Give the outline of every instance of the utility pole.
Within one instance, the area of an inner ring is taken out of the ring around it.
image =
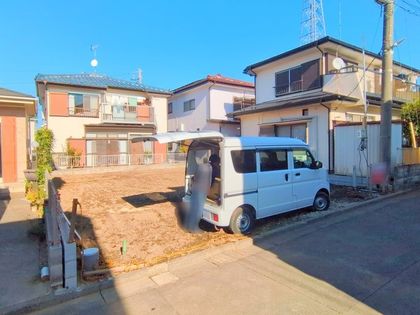
[[[386,180],[389,180],[391,169],[391,129],[392,125],[393,85],[393,49],[394,7],[394,0],[374,0],[379,4],[384,6],[383,38],[382,53],[383,51],[382,64],[382,87],[381,110],[380,135],[380,162],[384,163],[386,167]]]

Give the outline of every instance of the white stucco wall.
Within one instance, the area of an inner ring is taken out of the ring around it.
[[[209,119],[214,120],[233,120],[226,117],[226,114],[233,111],[233,101],[234,97],[239,97],[254,98],[254,91],[253,89],[222,85],[213,85],[210,90],[210,106]]]
[[[54,135],[54,141],[53,152],[56,153],[65,152],[66,150],[67,139],[71,137],[74,138],[83,138],[85,135],[85,124],[99,124],[101,119],[97,118],[74,117],[70,116],[68,117],[50,116],[48,119],[48,128],[52,130]]]
[[[271,63],[263,67],[253,70],[257,73],[256,80],[256,103],[258,104],[264,102],[282,98],[291,96],[289,95],[278,97],[275,96],[275,73],[281,71],[294,67],[306,62],[313,60],[322,58],[321,53],[315,49],[310,50],[302,52]]]
[[[333,120],[338,121],[347,121],[347,114],[351,114],[364,115],[364,108],[361,106],[346,106],[338,102],[333,102],[331,108],[331,115],[330,113],[331,123]],[[372,117],[374,121],[380,121],[380,107],[372,105],[368,107],[368,117]],[[392,120],[401,120],[401,111],[393,108],[392,113]],[[371,119],[367,120],[371,122]]]
[[[151,103],[154,109],[155,121],[157,130],[156,131],[160,133],[166,132],[168,131],[167,108],[168,99],[167,97],[163,97],[153,96],[151,99]]]
[[[172,96],[168,101],[172,103],[172,113],[168,115],[168,130],[171,131],[181,130],[190,131],[194,131],[198,129],[202,130],[207,129],[208,105],[208,89],[207,84]],[[195,109],[190,111],[184,112],[184,102],[195,98]]]
[[[261,124],[272,123],[280,123],[290,119],[295,119],[310,120],[307,124],[308,128],[308,144],[315,158],[323,162],[324,168],[328,168],[328,116],[327,109],[319,105],[312,105],[314,104],[306,106],[265,112],[241,116],[241,128],[243,136],[259,136],[259,128]],[[308,116],[302,116],[302,109],[308,109]],[[290,122],[290,124],[300,122],[298,121]]]

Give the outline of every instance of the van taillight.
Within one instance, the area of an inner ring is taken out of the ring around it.
[[[219,220],[219,218],[217,214],[212,213],[212,217],[213,221],[218,222]]]

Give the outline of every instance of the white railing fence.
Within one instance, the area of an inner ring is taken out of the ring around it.
[[[157,154],[147,153],[149,154],[133,154],[121,153],[123,154],[111,155],[106,155],[90,154],[78,156],[71,156],[64,154],[54,154],[53,157],[54,164],[57,169],[70,168],[99,167],[141,165],[159,164],[166,163],[180,163],[185,161],[186,155],[185,153],[177,153]]]

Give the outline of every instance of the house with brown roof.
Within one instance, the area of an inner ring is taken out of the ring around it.
[[[35,97],[8,89],[0,88],[0,182],[6,186],[13,183],[20,183],[19,188],[23,190],[24,170],[29,167],[31,151],[30,142],[30,136],[33,132],[31,129],[30,118],[34,116],[36,112],[36,107],[37,101]]]
[[[218,75],[208,75],[204,78],[190,83],[180,87],[172,91],[173,93],[169,100],[168,107],[168,131],[178,131],[213,130],[218,131],[227,136],[236,136],[240,135],[240,125],[239,120],[226,115],[232,112],[255,104],[254,87],[252,83]]]

